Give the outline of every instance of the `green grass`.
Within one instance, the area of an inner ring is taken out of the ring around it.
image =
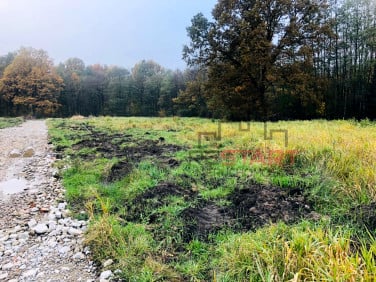
[[[24,119],[22,117],[12,118],[8,118],[0,117],[0,129],[8,127],[11,127],[19,125],[24,122]]]
[[[233,234],[227,234],[218,238],[218,244],[215,251],[218,255],[215,265],[217,281],[249,281],[249,277],[253,281],[285,281],[294,279],[294,281],[355,281],[359,280],[372,281],[376,270],[375,265],[375,241],[371,237],[369,246],[361,245],[358,252],[354,251],[352,246],[354,231],[346,227],[339,229],[335,229],[324,222],[319,225],[313,225],[308,222],[304,222],[290,227],[284,224],[273,225],[259,230],[253,233]]]
[[[99,263],[109,258],[114,259],[113,270],[120,269],[119,278],[129,281],[366,281],[373,281],[376,274],[375,259],[376,255],[375,230],[369,230],[361,224],[354,224],[354,207],[376,202],[376,123],[369,121],[301,121],[268,123],[269,129],[288,129],[289,149],[296,152],[293,162],[285,149],[282,134],[275,134],[274,140],[264,141],[263,123],[251,123],[249,132],[239,132],[239,123],[222,123],[222,140],[202,140],[204,153],[197,150],[199,132],[214,132],[219,128],[216,121],[194,118],[114,118],[104,117],[87,119],[52,119],[48,120],[50,139],[63,158],[56,164],[61,170],[68,202],[77,215],[84,209],[90,220],[90,227],[85,239],[93,252],[93,258]],[[183,214],[186,209],[198,207],[207,202],[223,207],[230,206],[229,196],[239,189],[246,188],[251,182],[273,185],[285,190],[299,188],[320,216],[321,220],[305,219],[289,224],[280,222],[266,225],[255,230],[243,231],[230,225],[211,233],[205,238],[193,237],[187,241],[186,224]],[[113,145],[119,143],[120,151],[131,147],[138,148],[143,140],[158,141],[163,136],[163,144],[173,144],[181,146],[181,150],[166,156],[153,157],[147,155],[133,163],[128,174],[114,182],[106,181],[114,165],[129,158],[101,154],[100,148],[85,147],[76,150],[74,145],[82,141],[95,142],[90,132],[98,132],[103,136],[109,135]],[[142,198],[162,183],[172,183],[181,189],[180,194],[148,199]],[[249,150],[258,154],[257,160],[240,155],[223,157],[219,152],[206,154],[204,150]],[[259,162],[260,158],[268,158],[270,150],[282,152],[280,162]],[[170,167],[165,162],[171,158],[179,162],[176,166]],[[130,140],[122,139],[122,135],[133,136]]]

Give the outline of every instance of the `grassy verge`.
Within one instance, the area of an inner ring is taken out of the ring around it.
[[[12,118],[8,118],[0,117],[0,129],[8,127],[11,127],[16,126],[24,122],[24,119],[22,117]]]
[[[269,129],[288,130],[288,148],[282,133],[275,133],[272,140],[264,141],[264,123],[241,124],[223,122],[220,129],[221,138],[214,139],[201,133],[214,132],[218,135],[218,122],[193,118],[103,118],[86,119],[49,119],[50,138],[61,160],[57,164],[61,169],[67,199],[78,217],[90,218],[90,226],[86,239],[98,264],[109,258],[114,259],[113,270],[118,269],[119,278],[129,281],[318,281],[322,280],[349,281],[361,280],[370,281],[375,277],[376,244],[373,236],[376,229],[376,176],[374,166],[376,159],[376,124],[372,122],[339,121],[281,122],[268,124]],[[202,134],[201,145],[198,149],[198,138]]]

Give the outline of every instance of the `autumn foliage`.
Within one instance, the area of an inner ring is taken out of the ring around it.
[[[45,51],[28,48],[21,48],[11,64],[5,68],[3,76],[0,81],[0,94],[2,99],[11,106],[10,108],[13,114],[35,115],[52,116],[59,108],[58,97],[63,87],[63,80],[56,72],[52,62]]]
[[[201,13],[194,16],[187,30],[188,44],[184,46],[182,55],[188,66],[184,71],[166,69],[152,60],[142,60],[129,69],[118,66],[86,65],[80,58],[71,58],[54,66],[46,51],[24,48],[0,57],[0,116],[20,115],[51,116],[93,115],[136,116],[195,116],[233,120],[268,120],[325,118],[329,119],[376,118],[376,5],[374,0],[218,0],[212,11],[212,18],[208,19]]]

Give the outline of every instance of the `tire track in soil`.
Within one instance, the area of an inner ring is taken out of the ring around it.
[[[47,127],[44,120],[28,121],[17,127],[0,129],[0,281],[89,281],[96,281],[96,270],[93,264],[89,259],[89,250],[83,246],[83,233],[86,229],[87,222],[75,220],[69,217],[69,213],[64,202],[64,190],[61,184],[54,176],[55,171],[52,166],[55,159],[51,149],[48,144],[48,138]],[[35,152],[29,157],[21,156],[27,147]],[[11,152],[17,157],[10,157]],[[14,193],[16,189],[22,192]]]

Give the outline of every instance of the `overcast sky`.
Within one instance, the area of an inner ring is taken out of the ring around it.
[[[0,0],[0,55],[17,50],[22,46],[46,50],[56,64],[62,62],[71,57],[77,57],[81,59],[87,64],[97,63],[111,65],[117,65],[129,68],[142,59],[151,59],[165,67],[173,69],[179,68],[183,70],[186,66],[181,57],[183,45],[189,42],[185,28],[191,24],[190,20],[196,14],[201,12],[211,20],[211,11],[217,1],[213,0]]]

